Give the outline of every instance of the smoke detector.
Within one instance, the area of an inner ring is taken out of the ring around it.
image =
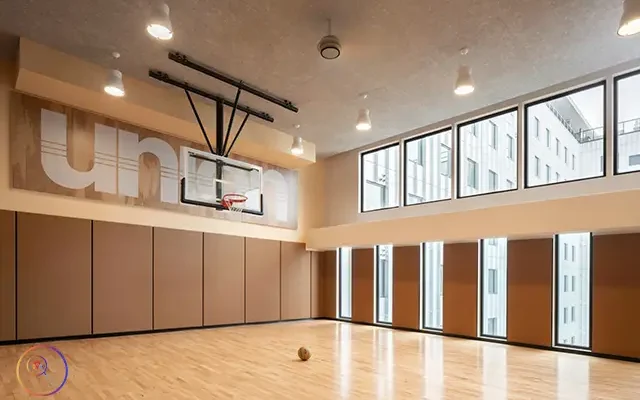
[[[319,42],[317,47],[320,54],[324,59],[331,60],[336,59],[340,56],[341,52],[341,46],[338,38],[331,34],[331,20],[328,20],[328,35],[324,36]]]

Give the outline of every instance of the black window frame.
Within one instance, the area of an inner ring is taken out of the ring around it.
[[[338,266],[338,302],[337,319],[349,321],[353,318],[351,317],[346,317],[342,315],[342,289],[343,285],[342,278],[342,256],[343,247],[339,247],[336,251],[337,260]],[[351,282],[352,283],[351,294],[352,300],[354,299],[352,294],[353,288],[353,259],[351,256],[351,273],[352,277]],[[351,315],[353,310],[353,302],[351,302]],[[353,251],[352,254],[353,257]]]
[[[420,242],[420,266],[421,270],[420,271],[421,281],[420,283],[422,294],[420,298],[421,305],[420,306],[420,312],[421,322],[420,320],[421,330],[423,330],[438,333],[443,333],[443,327],[440,328],[427,326],[426,323],[427,315],[427,311],[424,305],[424,300],[423,296],[426,294],[427,286],[425,276],[426,264],[424,255],[426,247],[426,242]],[[443,269],[442,280],[441,285],[436,285],[440,288],[440,292],[444,293],[444,264]],[[444,307],[441,308],[441,315],[444,311]],[[444,242],[443,244],[443,251],[444,249]],[[444,256],[443,258],[443,265],[444,263]]]
[[[553,299],[555,319],[555,324],[553,334],[553,348],[559,348],[572,349],[584,351],[591,351],[593,344],[593,282],[594,274],[593,263],[594,249],[593,232],[581,232],[584,233],[589,233],[590,237],[589,242],[589,284],[590,288],[589,299],[589,341],[588,346],[578,346],[574,344],[559,343],[559,328],[561,321],[561,311],[559,307],[560,287],[559,281],[561,272],[559,266],[560,257],[559,234],[555,234],[553,238],[554,254],[554,275],[555,287],[553,290]]]
[[[508,337],[508,323],[505,329],[505,335],[503,336],[484,334],[484,300],[484,287],[485,283],[484,260],[484,242],[490,240],[497,238],[478,239],[478,245],[479,263],[478,261],[480,285],[479,286],[479,318],[480,316],[479,325],[479,337],[482,338],[497,340],[506,341]],[[507,297],[505,308],[505,313],[508,319],[508,313],[509,305]],[[508,296],[509,287],[507,282],[507,292],[505,296]],[[507,239],[507,253],[508,251],[508,237]],[[508,268],[508,256],[507,258],[507,270]],[[496,290],[497,288],[497,281],[496,283]]]
[[[579,182],[597,179],[602,179],[606,177],[606,168],[603,168],[602,174],[600,175],[583,178],[544,183],[530,187],[529,180],[529,139],[529,108],[581,92],[593,89],[601,86],[603,90],[602,102],[603,118],[605,126],[607,121],[608,111],[606,103],[607,93],[607,83],[605,78],[593,83],[581,86],[530,102],[523,104],[523,110],[524,126],[522,138],[524,142],[523,157],[524,183],[524,189],[533,189],[548,186],[568,183]],[[603,162],[606,167],[607,155],[606,147],[607,145],[607,136],[603,125]],[[558,142],[556,142],[556,155],[562,158],[562,154],[558,148]]]
[[[451,182],[451,194],[448,198],[424,201],[410,204],[408,203],[407,182],[408,178],[407,173],[408,169],[406,164],[410,161],[406,157],[408,144],[428,137],[448,132],[450,132],[452,136],[451,141],[451,147],[449,147],[449,175],[443,175],[440,170],[441,164],[441,158],[437,159],[438,167],[438,174],[453,180],[453,171],[452,148],[454,140],[453,135],[453,126],[449,126],[432,131],[426,132],[420,135],[403,140],[401,169],[402,167],[402,194],[401,198],[403,207],[407,207],[440,202],[453,200],[453,182]]]
[[[515,133],[515,145],[516,153],[513,161],[516,167],[516,180],[514,188],[495,191],[494,192],[480,193],[461,196],[463,179],[461,172],[462,159],[461,142],[462,130],[479,122],[505,115],[515,112],[516,120],[518,120],[519,106],[514,106],[456,124],[455,128],[456,164],[456,199],[471,198],[505,193],[518,190],[518,185],[520,169],[520,162],[518,159],[517,149],[519,145],[520,136],[516,125]],[[464,155],[465,160],[470,157]],[[473,159],[478,167],[479,163]],[[480,178],[480,172],[478,172],[478,178]],[[466,179],[464,179],[464,184],[466,184]],[[477,132],[477,128],[473,129]]]
[[[638,69],[619,75],[613,77],[613,122],[614,126],[613,133],[613,175],[624,175],[628,174],[639,173],[640,170],[627,171],[623,172],[619,172],[618,168],[619,154],[618,156],[619,144],[619,119],[618,115],[619,107],[619,102],[618,98],[620,81],[640,75],[640,69]]]
[[[359,156],[359,213],[366,213],[385,210],[395,209],[400,207],[402,198],[398,192],[398,205],[378,208],[368,210],[364,210],[364,189],[365,185],[364,170],[364,156],[383,150],[384,150],[398,146],[398,168],[404,170],[404,166],[402,161],[403,155],[400,151],[400,141],[396,141],[385,145],[361,152]],[[401,183],[398,179],[398,190],[401,190]],[[404,176],[404,171],[399,171],[400,177]]]
[[[391,312],[391,322],[381,321],[380,319],[379,308],[380,310],[379,300],[380,298],[378,289],[380,284],[380,276],[379,259],[380,247],[383,245],[375,245],[374,250],[375,254],[374,255],[375,282],[374,291],[375,298],[374,302],[374,316],[375,324],[387,326],[392,326],[393,322],[393,312]],[[393,288],[393,274],[391,274],[391,285]],[[393,292],[389,295],[393,296]],[[392,247],[393,252],[393,244]],[[393,266],[390,267],[393,268]]]

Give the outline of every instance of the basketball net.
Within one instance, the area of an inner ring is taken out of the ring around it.
[[[231,212],[232,218],[234,220],[241,220],[244,208],[247,200],[246,196],[239,194],[229,193],[231,194],[226,194],[222,197],[221,204],[226,210]]]

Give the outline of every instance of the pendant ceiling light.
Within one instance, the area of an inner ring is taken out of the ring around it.
[[[617,33],[619,36],[624,37],[631,36],[640,33],[640,0],[624,0],[623,5],[623,12]]]
[[[291,153],[294,155],[299,156],[303,154],[304,153],[303,142],[301,137],[294,137],[292,145],[290,149]]]
[[[122,72],[117,69],[111,69],[108,74],[107,81],[104,87],[104,91],[108,94],[115,97],[124,97],[125,93],[122,76]],[[114,59],[118,59],[121,55],[115,51],[112,55],[113,55]]]
[[[461,96],[467,95],[473,93],[475,89],[475,85],[471,73],[471,67],[464,65],[459,68],[455,85],[454,94]],[[461,49],[461,56],[466,56],[468,53],[468,48]]]
[[[160,4],[154,8],[153,12],[146,29],[149,34],[153,37],[160,40],[170,40],[173,36],[173,31],[170,16],[170,10],[168,4]]]
[[[356,124],[356,129],[359,131],[369,131],[372,127],[371,119],[370,116],[370,112],[368,108],[364,108],[359,110],[357,119]],[[367,93],[360,96],[363,100],[368,97]]]
[[[341,45],[339,40],[336,36],[332,35],[331,28],[331,20],[328,20],[328,35],[323,37],[318,43],[317,48],[320,53],[321,57],[328,60],[332,60],[336,59],[340,56],[341,52]]]

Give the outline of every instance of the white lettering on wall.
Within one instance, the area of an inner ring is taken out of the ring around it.
[[[135,197],[139,197],[139,156],[149,152],[158,158],[160,166],[160,198],[162,202],[178,204],[179,161],[176,152],[168,143],[158,138],[146,138],[140,141],[137,134],[95,123],[94,142],[94,158],[93,166],[90,170],[80,171],[70,165],[68,158],[67,121],[66,115],[48,110],[41,109],[41,161],[44,172],[56,184],[69,189],[83,189],[93,184],[97,192]]]

